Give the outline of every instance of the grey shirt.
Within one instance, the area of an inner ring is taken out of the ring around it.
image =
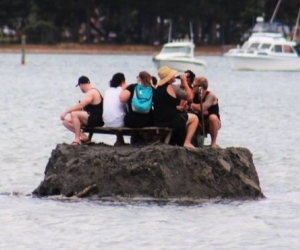
[[[173,84],[171,85],[176,95],[176,97],[179,101],[180,100],[182,99],[187,100],[187,94],[180,86],[180,85],[175,84],[177,85],[175,85]]]

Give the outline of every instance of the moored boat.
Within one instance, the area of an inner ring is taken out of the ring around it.
[[[188,70],[192,71],[197,75],[201,75],[205,72],[206,66],[205,61],[194,58],[194,50],[195,46],[193,42],[191,41],[178,40],[171,42],[164,44],[164,45],[160,53],[153,57],[153,61],[157,68],[165,65],[173,69],[177,70],[181,72]]]
[[[172,21],[170,21],[169,38],[168,43],[164,44],[161,51],[156,55],[152,58],[153,62],[158,69],[162,66],[167,66],[180,72],[185,72],[183,71],[189,70],[193,71],[197,75],[201,75],[205,72],[206,66],[206,62],[195,58],[194,53],[195,45],[193,41],[193,34],[192,23],[190,23],[190,40],[175,40],[171,41]]]
[[[296,42],[287,40],[282,32],[270,32],[276,27],[281,27],[281,23],[263,23],[264,27],[272,28],[259,31],[260,32],[254,32],[241,48],[230,49],[225,55],[229,61],[231,69],[236,70],[246,70],[269,71],[300,71],[300,57]]]
[[[251,35],[247,41],[245,41],[243,45],[234,49],[230,49],[225,55],[229,61],[231,69],[236,70],[274,71],[300,71],[300,54],[298,46],[296,42],[288,39],[287,34],[289,31],[288,27],[278,22],[273,22],[274,14],[270,22],[263,22],[263,18],[258,18]],[[297,24],[299,20],[299,15],[298,13]],[[279,4],[278,4],[276,9],[278,8]]]

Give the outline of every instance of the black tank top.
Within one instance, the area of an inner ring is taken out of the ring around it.
[[[90,104],[85,107],[84,106],[84,111],[85,111],[91,115],[96,116],[102,117],[103,111],[103,99],[101,94],[98,89],[92,88],[96,90],[97,90],[101,98],[101,102],[98,104]]]
[[[164,85],[158,87],[154,90],[153,97],[153,105],[154,109],[153,111],[154,125],[157,126],[172,126],[173,119],[175,119],[177,112],[176,105],[177,107],[177,99],[169,95],[167,91],[168,84],[164,84]]]
[[[209,108],[207,109],[208,113],[208,115],[203,116],[205,117],[207,117],[212,114],[216,114],[220,121],[219,106],[217,101],[217,104],[213,105]],[[195,96],[194,94],[193,102],[196,103],[200,103],[199,96],[197,93]],[[205,102],[206,98],[210,92],[211,91],[207,91],[203,99],[203,102]]]

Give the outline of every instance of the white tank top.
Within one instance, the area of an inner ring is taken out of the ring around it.
[[[120,101],[119,97],[122,90],[122,87],[116,87],[118,88],[110,87],[105,93],[104,97],[103,106],[103,120],[105,124],[104,126],[107,127],[119,127],[124,126],[125,106],[125,104]]]

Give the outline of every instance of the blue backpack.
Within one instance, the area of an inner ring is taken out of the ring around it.
[[[141,84],[137,84],[134,90],[134,92],[131,103],[132,111],[139,113],[143,113],[144,114],[149,113],[152,107],[152,101],[153,91],[152,87],[148,86],[145,86]]]

